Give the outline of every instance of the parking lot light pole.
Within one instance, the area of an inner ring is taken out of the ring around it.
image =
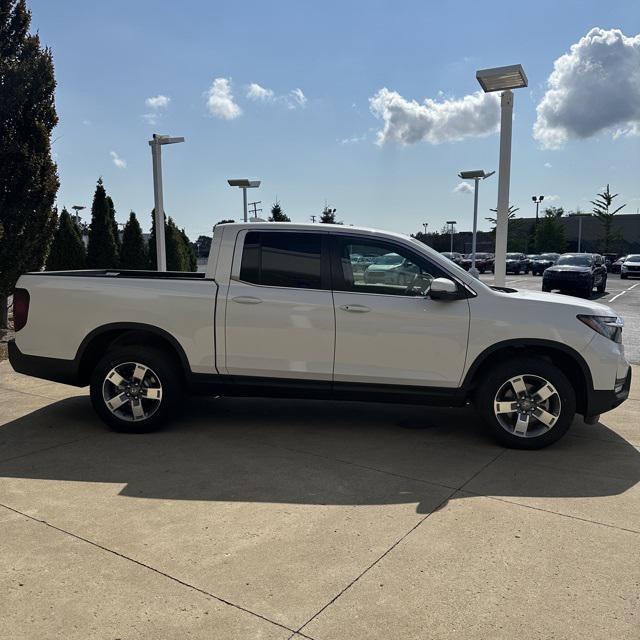
[[[247,191],[248,188],[258,188],[262,182],[258,180],[240,179],[228,179],[229,186],[242,188],[243,194],[243,219],[245,223],[248,222],[248,214]]]
[[[451,245],[450,252],[453,253],[453,241],[454,229],[454,225],[457,224],[457,221],[447,221],[447,224],[450,225],[450,237],[451,241],[450,243]]]
[[[578,233],[577,250],[578,254],[582,252],[582,224],[583,218],[592,215],[590,214],[576,214],[579,219],[578,226]]]
[[[479,181],[487,178],[494,174],[494,171],[487,173],[483,170],[462,171],[457,175],[462,179],[474,179],[474,208],[473,221],[472,244],[472,263],[469,272],[473,277],[479,278],[479,273],[476,267],[476,249],[477,227],[478,197]]]
[[[525,87],[529,84],[521,64],[480,70],[476,71],[476,78],[485,92],[501,91],[500,155],[499,160],[498,193],[496,224],[495,255],[495,278],[494,283],[498,286],[504,286],[506,278],[506,261],[510,176],[513,100],[512,89]]]
[[[151,147],[153,168],[154,194],[155,220],[157,264],[157,271],[166,271],[166,249],[162,181],[162,164],[161,149],[162,145],[180,143],[184,142],[184,137],[170,137],[165,135],[153,134],[153,138],[148,142]]]
[[[544,199],[544,195],[539,195],[541,196],[532,196],[532,200],[536,205],[536,225],[538,224],[539,220],[539,205]]]

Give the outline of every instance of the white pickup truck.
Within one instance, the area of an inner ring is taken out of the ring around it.
[[[90,385],[93,407],[106,423],[118,431],[135,432],[156,430],[180,405],[181,394],[193,392],[221,395],[305,397],[461,406],[473,402],[493,435],[509,447],[538,448],[556,441],[567,431],[577,412],[590,422],[628,397],[632,371],[622,352],[622,321],[610,307],[573,297],[488,286],[420,242],[402,235],[355,227],[277,223],[221,224],[215,230],[206,273],[151,272],[110,270],[28,273],[19,279],[14,299],[15,342],[9,344],[10,361],[17,372],[79,386]],[[389,254],[402,257],[402,279],[392,270],[377,270],[369,277],[366,270]]]

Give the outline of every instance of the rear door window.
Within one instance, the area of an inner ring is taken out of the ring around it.
[[[323,233],[252,231],[246,234],[243,249],[240,276],[241,281],[264,286],[313,289],[323,289],[321,264]]]

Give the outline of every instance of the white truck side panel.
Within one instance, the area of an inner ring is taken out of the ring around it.
[[[214,312],[217,284],[212,280],[143,279],[42,275],[27,275],[20,279],[19,286],[29,290],[31,300],[27,325],[16,336],[17,346],[23,353],[62,359],[73,359],[84,337],[93,330],[106,324],[122,322],[147,324],[163,329],[173,336],[182,347],[194,372],[215,373]]]

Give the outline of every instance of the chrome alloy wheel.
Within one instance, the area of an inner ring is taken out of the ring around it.
[[[158,377],[153,370],[138,362],[127,362],[118,365],[109,371],[104,380],[102,388],[103,398],[106,405],[110,412],[122,420],[133,422],[147,419],[153,415],[160,406],[162,398],[162,385]]]
[[[494,401],[494,414],[499,424],[509,433],[522,438],[530,438],[539,436],[551,430],[558,420],[561,412],[561,400],[558,392],[550,382],[540,376],[531,374],[526,374],[511,378],[502,385],[496,394]]]

